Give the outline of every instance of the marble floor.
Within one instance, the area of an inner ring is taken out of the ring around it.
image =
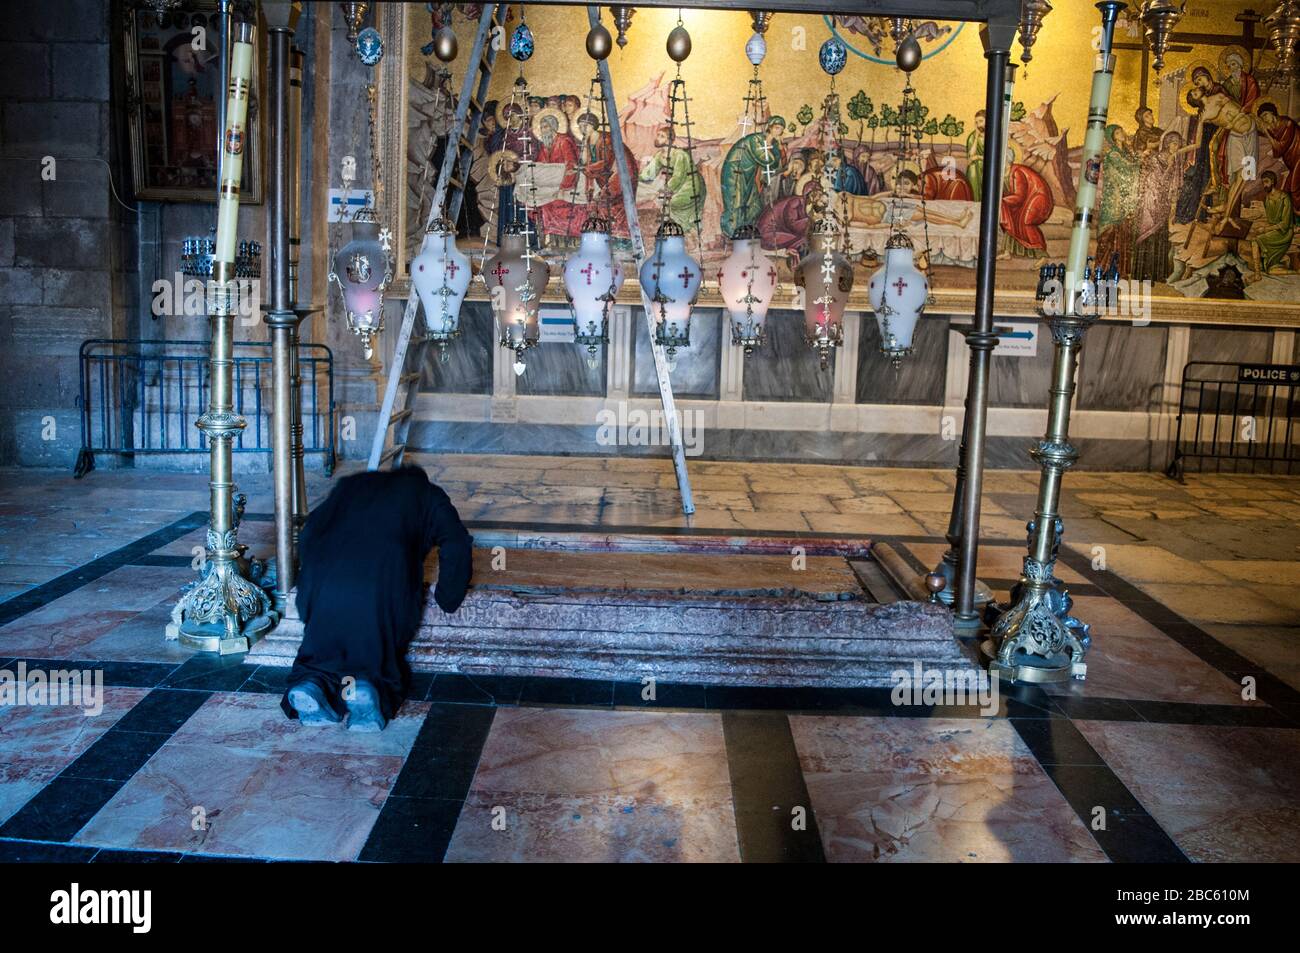
[[[453,675],[417,675],[398,719],[379,736],[288,722],[277,707],[286,670],[190,654],[163,640],[161,631],[202,543],[206,489],[202,475],[99,470],[78,481],[51,471],[0,470],[0,861],[43,860],[190,862],[201,860],[472,861],[1297,861],[1300,848],[1300,478],[1191,475],[1183,485],[1152,474],[1070,473],[1065,490],[1066,545],[1057,568],[1094,633],[1087,680],[1059,687],[1005,690],[992,712],[961,704],[895,704],[888,689],[794,689]],[[918,570],[942,555],[953,478],[949,471],[691,462],[697,514],[681,516],[672,469],[663,459],[455,456],[420,458],[481,540],[541,532],[730,537],[757,548],[763,539],[887,540]],[[1033,507],[1034,474],[996,470],[986,476],[979,575],[1003,599],[1019,572],[1024,521]],[[779,557],[752,555],[732,563],[659,555],[586,559],[593,573],[606,564],[607,585],[673,588],[675,573],[738,589],[785,586]],[[240,480],[250,499],[240,537],[257,554],[270,549],[270,485],[264,474]],[[45,704],[34,693],[53,672],[75,670],[103,680],[95,705]],[[554,587],[559,565],[534,555],[511,561],[511,586]],[[837,590],[857,585],[841,558],[816,555],[802,584]],[[318,500],[333,482],[312,474],[309,491]]]

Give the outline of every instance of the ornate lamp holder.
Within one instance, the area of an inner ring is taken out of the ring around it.
[[[1104,0],[1097,5],[1102,17],[1102,42],[1098,65],[1094,73],[1068,262],[1063,266],[1048,266],[1040,272],[1039,309],[1053,336],[1054,352],[1046,434],[1030,449],[1030,456],[1041,468],[1039,491],[1020,583],[1016,586],[1011,606],[998,617],[982,647],[992,673],[1010,682],[1046,683],[1085,678],[1087,668],[1084,658],[1089,646],[1087,627],[1069,615],[1069,598],[1053,574],[1064,528],[1058,509],[1063,475],[1077,460],[1080,452],[1069,442],[1069,425],[1078,358],[1087,329],[1096,322],[1101,309],[1112,303],[1107,290],[1116,271],[1105,277],[1086,258],[1098,182],[1095,170],[1103,147],[1114,62],[1112,53],[1115,23],[1124,3],[1119,0]],[[1064,271],[1064,288],[1050,281]]]
[[[1144,0],[1139,15],[1144,27],[1145,37],[1152,53],[1152,68],[1158,74],[1164,68],[1164,58],[1168,48],[1172,34],[1185,12],[1186,0]]]
[[[352,222],[352,240],[336,252],[327,278],[338,286],[342,295],[348,329],[360,338],[366,359],[373,357],[373,339],[384,331],[383,305],[385,292],[392,277],[392,262],[389,252],[391,237],[386,228],[381,231],[374,209],[368,206],[357,211]]]
[[[525,223],[513,222],[504,229],[500,248],[484,265],[483,277],[490,295],[491,306],[501,329],[500,345],[515,352],[515,373],[520,376],[526,368],[524,352],[538,344],[540,336],[539,309],[549,278],[549,267],[542,257],[533,253],[528,240],[531,232]]]
[[[448,346],[460,333],[459,320],[461,308],[471,280],[471,268],[469,258],[457,248],[454,228],[445,218],[437,217],[427,227],[420,254],[411,263],[412,283],[423,307],[427,336],[438,346],[440,362],[449,361]]]
[[[698,297],[702,281],[701,267],[686,251],[684,229],[670,220],[665,220],[658,228],[654,254],[643,263],[639,276],[642,287],[654,307],[655,325],[655,343],[664,347],[670,366],[675,365],[677,348],[690,347],[690,321],[692,309]]]
[[[1051,3],[1046,0],[1022,0],[1019,27],[1019,34],[1022,48],[1021,63],[1027,66],[1032,59],[1032,48],[1036,42],[1037,36],[1046,17],[1052,10]]]
[[[763,251],[757,230],[753,225],[738,229],[732,240],[732,252],[719,268],[718,281],[724,304],[730,318],[733,345],[743,347],[746,356],[765,343],[766,317],[776,290],[777,272],[772,262]]]
[[[854,281],[853,267],[838,250],[839,231],[833,220],[828,216],[821,219],[813,226],[809,250],[794,271],[794,284],[804,290],[805,342],[818,351],[821,369],[825,370],[829,367],[832,352],[843,344],[843,315]]]
[[[1281,0],[1276,7],[1264,20],[1264,26],[1277,59],[1275,68],[1270,79],[1270,85],[1292,82],[1299,72],[1297,46],[1300,41],[1300,3],[1295,0]]]
[[[869,280],[868,297],[874,311],[881,339],[880,351],[890,359],[894,369],[900,368],[903,357],[912,354],[914,333],[929,296],[929,285],[926,275],[915,266],[913,244],[907,233],[899,229],[886,242],[885,263]]]
[[[608,342],[608,320],[610,311],[624,280],[623,269],[611,253],[609,221],[598,216],[591,216],[582,226],[579,248],[566,260],[563,271],[563,284],[573,320],[575,343],[588,349],[588,366],[597,367],[599,350]]]

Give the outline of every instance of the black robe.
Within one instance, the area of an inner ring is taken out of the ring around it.
[[[455,612],[465,597],[472,570],[472,540],[444,490],[431,483],[422,468],[406,467],[397,470],[359,473],[340,480],[327,499],[311,512],[301,532],[296,604],[306,630],[288,681],[290,687],[308,679],[320,686],[341,717],[346,710],[339,695],[345,678],[366,679],[377,688],[384,717],[391,720],[405,696],[410,674],[404,655],[416,632],[424,599],[424,559],[434,545],[439,546],[439,571],[433,599],[445,613]],[[290,717],[297,717],[285,695],[282,707]]]

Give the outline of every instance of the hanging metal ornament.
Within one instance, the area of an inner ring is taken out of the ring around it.
[[[692,47],[691,36],[680,20],[669,34],[666,43],[666,49],[669,56],[673,61],[679,64],[683,62],[689,57]]]
[[[1026,66],[1032,59],[1032,48],[1036,41],[1040,29],[1046,17],[1052,10],[1051,3],[1046,0],[1022,0],[1019,24],[1019,35],[1022,48],[1021,63]]]
[[[603,24],[599,22],[588,31],[585,43],[586,50],[590,58],[598,61],[606,59],[612,50],[613,40],[608,30]]]
[[[384,50],[381,33],[375,27],[368,27],[360,31],[355,42],[355,49],[359,58],[364,65],[373,67],[379,63],[382,58]]]
[[[923,51],[915,35],[915,28],[912,20],[894,16],[892,20],[891,31],[895,44],[895,55],[897,68],[906,73],[911,73],[919,66],[923,58]]]
[[[627,33],[630,28],[633,17],[635,13],[635,8],[625,5],[612,5],[610,8],[617,31],[617,43],[621,50],[627,46]]]
[[[824,72],[833,77],[843,70],[847,62],[847,47],[837,35],[832,35],[820,47],[818,57],[820,65]]]
[[[746,44],[745,52],[750,63],[756,67],[761,64],[767,53],[767,45],[765,34],[770,24],[773,14],[761,11],[751,12],[753,33]]]
[[[1140,13],[1140,18],[1145,28],[1145,36],[1152,53],[1152,64],[1154,72],[1158,73],[1164,68],[1164,60],[1174,29],[1185,13],[1186,0],[1144,0]]]
[[[369,2],[344,2],[340,4],[347,30],[346,37],[349,44],[355,44],[369,8]]]
[[[1300,40],[1300,3],[1295,0],[1281,0],[1278,5],[1264,20],[1264,26],[1268,36],[1270,45],[1276,55],[1276,64],[1270,79],[1270,87],[1275,84],[1286,84],[1294,81],[1300,70],[1297,57],[1297,44]]]
[[[458,54],[458,40],[453,28],[444,25],[433,37],[433,52],[440,61],[446,63],[452,62]]]
[[[666,188],[660,191],[661,202],[654,254],[642,264],[639,279],[646,296],[655,306],[655,343],[665,347],[670,370],[675,367],[676,350],[690,345],[690,317],[702,283],[702,270],[698,262],[686,251],[685,228],[668,214],[671,196]],[[667,135],[660,167],[666,171],[674,166],[683,148],[676,143],[685,142],[685,160],[692,176],[699,176],[693,150],[692,122],[689,113],[689,97],[686,82],[682,77],[681,65],[690,53],[690,39],[680,16],[667,44],[669,54],[677,64],[677,72],[669,87],[668,96]],[[697,248],[703,248],[700,227],[703,189],[696,184],[693,188],[694,201],[690,220],[686,223],[695,232]]]
[[[534,38],[531,30],[523,19],[521,13],[521,22],[512,33],[510,44],[510,55],[519,62],[523,62],[529,59],[533,55],[535,47]]]

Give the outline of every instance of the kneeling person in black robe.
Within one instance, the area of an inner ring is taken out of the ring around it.
[[[349,729],[380,730],[394,716],[404,697],[411,673],[404,657],[419,624],[424,594],[424,560],[434,544],[439,547],[439,571],[433,599],[445,613],[455,612],[465,597],[472,571],[472,540],[445,491],[430,482],[423,469],[408,467],[392,471],[362,473],[343,478],[323,503],[311,512],[300,534],[300,568],[297,584],[297,608],[306,632],[288,680],[289,687],[281,706],[287,715],[308,724],[338,723],[347,714]]]

